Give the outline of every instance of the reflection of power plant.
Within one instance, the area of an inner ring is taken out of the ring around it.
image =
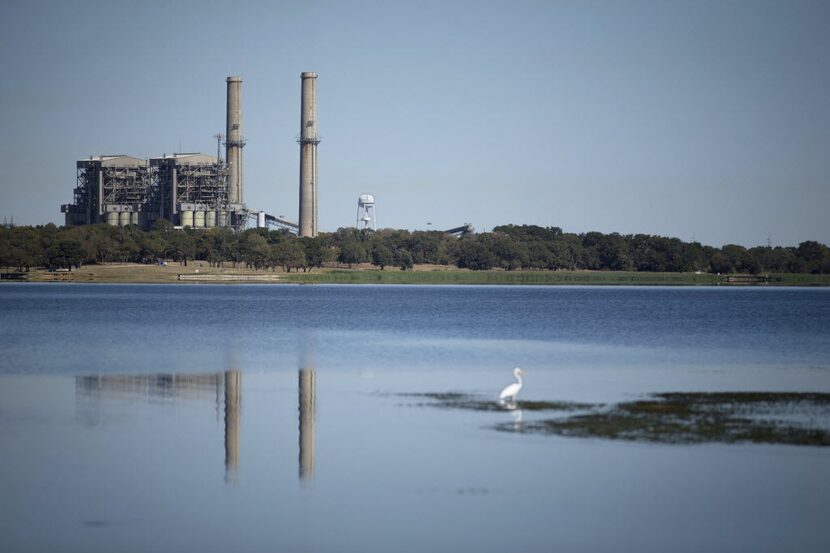
[[[299,369],[299,381],[298,386],[299,390],[298,397],[299,407],[299,478],[303,481],[307,481],[312,478],[315,466],[315,429],[316,407],[316,371],[312,369]]]
[[[82,376],[76,377],[76,391],[79,395],[97,399],[139,395],[161,400],[192,399],[213,399],[217,398],[222,385],[221,374],[209,373],[211,374],[174,374],[136,375],[110,375]]]
[[[224,402],[224,448],[225,482],[235,482],[238,478],[241,446],[242,374],[240,370],[230,370],[223,373],[199,374],[107,375],[75,377],[79,413],[91,424],[100,424],[107,411],[100,406],[101,400],[145,398],[152,404],[162,404],[184,400],[208,400],[216,403],[217,417]],[[315,469],[316,379],[316,371],[312,369],[300,369],[298,373],[298,419],[299,437],[298,474],[301,481],[306,482],[312,479]],[[93,400],[90,404],[80,400]]]
[[[225,432],[224,440],[225,446],[225,456],[226,480],[235,480],[239,466],[240,448],[241,397],[241,373],[237,369],[224,372]]]
[[[118,375],[105,375],[76,377],[76,392],[80,399],[92,399],[96,402],[105,399],[115,399],[139,396],[149,398],[154,403],[158,402],[186,400],[215,400],[218,412],[221,399],[224,395],[224,439],[226,482],[235,480],[240,460],[240,432],[242,393],[241,371],[231,370],[224,373],[196,374]],[[98,422],[101,414],[96,411],[87,409],[81,413],[92,423]]]

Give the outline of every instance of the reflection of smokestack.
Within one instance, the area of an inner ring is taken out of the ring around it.
[[[314,369],[300,369],[299,374],[299,476],[301,480],[308,481],[313,475],[315,464],[315,427],[316,405],[316,373]]]
[[[241,373],[237,369],[224,372],[225,416],[225,455],[226,477],[237,471],[239,466],[240,444],[241,394]]]
[[[226,139],[226,162],[229,170],[228,183],[228,201],[233,204],[240,204],[244,202],[242,151],[244,144],[242,133],[241,86],[242,81],[241,77],[231,76],[227,78],[227,116]]]
[[[317,134],[316,91],[316,85],[317,73],[304,71],[301,75],[301,126],[299,142],[300,146],[300,179],[299,202],[299,236],[316,236],[318,231],[317,210],[317,146],[320,140]]]

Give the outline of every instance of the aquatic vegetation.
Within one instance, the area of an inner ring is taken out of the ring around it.
[[[664,393],[651,395],[644,399],[612,405],[543,401],[520,401],[508,404],[460,392],[407,394],[403,396],[423,400],[416,405],[480,411],[547,411],[565,413],[556,417],[519,422],[513,421],[496,424],[493,428],[500,431],[536,434],[674,444],[721,443],[746,443],[830,446],[830,394],[820,393],[734,392],[700,393]]]
[[[657,394],[650,399],[621,403],[604,412],[594,412],[557,420],[545,420],[529,422],[518,429],[513,425],[500,425],[497,429],[504,430],[578,437],[586,437],[679,444],[716,442],[721,443],[736,443],[741,442],[775,444],[830,446],[830,432],[826,429],[830,416],[830,394],[792,393],[675,393]],[[824,429],[815,425],[816,420],[824,420]]]
[[[527,401],[503,402],[477,395],[460,392],[440,392],[438,393],[420,393],[398,394],[399,397],[421,400],[411,405],[418,406],[428,406],[451,409],[459,409],[479,411],[513,411],[517,410],[538,411],[571,411],[591,409],[598,405],[572,402],[540,401]]]

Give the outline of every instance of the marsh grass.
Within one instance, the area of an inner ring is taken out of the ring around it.
[[[113,263],[84,266],[69,273],[51,273],[42,268],[25,274],[26,280],[37,282],[63,281],[117,283],[186,283],[178,279],[179,274],[223,275],[254,274],[279,275],[282,283],[317,284],[401,284],[534,285],[645,285],[690,286],[722,285],[737,286],[757,285],[751,282],[729,281],[734,275],[609,271],[549,271],[545,270],[523,271],[508,271],[500,270],[474,271],[446,266],[416,266],[415,270],[405,271],[390,267],[382,271],[376,268],[364,267],[351,269],[327,267],[309,272],[255,271],[246,268],[214,267],[203,261],[193,261],[186,267],[174,262],[161,267],[155,264]],[[769,276],[768,286],[830,286],[830,275],[785,274]]]
[[[665,393],[652,395],[645,399],[611,405],[548,401],[520,401],[508,404],[460,392],[439,393],[400,394],[414,401],[409,405],[478,411],[522,411],[559,413],[555,417],[529,421],[500,423],[492,427],[498,431],[671,444],[735,443],[780,444],[810,446],[830,446],[830,394],[813,393],[739,392],[698,393]]]
[[[537,401],[519,401],[507,403],[489,399],[476,395],[459,392],[446,392],[442,393],[421,393],[399,394],[399,396],[413,400],[412,406],[428,406],[449,409],[457,409],[478,411],[499,412],[522,410],[539,412],[544,411],[571,412],[579,410],[592,409],[597,405],[569,402]]]

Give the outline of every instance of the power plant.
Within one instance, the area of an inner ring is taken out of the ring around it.
[[[76,161],[77,176],[72,203],[60,206],[67,226],[107,223],[114,226],[135,225],[146,230],[159,220],[165,220],[180,228],[208,229],[221,226],[243,231],[252,220],[258,228],[275,227],[285,229],[302,237],[316,237],[318,233],[318,181],[317,148],[321,140],[317,130],[317,72],[302,72],[301,76],[300,132],[296,139],[300,146],[298,219],[294,221],[249,207],[245,202],[243,151],[246,142],[242,130],[242,77],[227,76],[225,147],[225,160],[221,158],[221,134],[213,135],[218,140],[216,156],[179,152],[149,159],[143,159],[126,155],[99,155]],[[375,199],[372,194],[361,194],[358,199],[357,228],[376,230]],[[450,234],[465,234],[475,232],[471,224],[443,231]]]
[[[243,151],[245,143],[242,127],[242,78],[230,75],[226,80],[227,90],[225,144],[225,159],[199,153],[182,153],[166,154],[149,160],[125,155],[99,155],[76,161],[77,178],[72,203],[61,206],[66,226],[106,223],[117,226],[136,225],[142,228],[150,228],[156,220],[167,220],[175,226],[197,228],[229,227],[238,230],[245,229],[249,219],[255,220],[258,227],[277,226],[305,236],[316,236],[318,231],[317,210],[317,146],[319,142],[316,127],[316,72],[303,72],[301,82],[300,183],[298,223],[249,208],[245,202]]]

